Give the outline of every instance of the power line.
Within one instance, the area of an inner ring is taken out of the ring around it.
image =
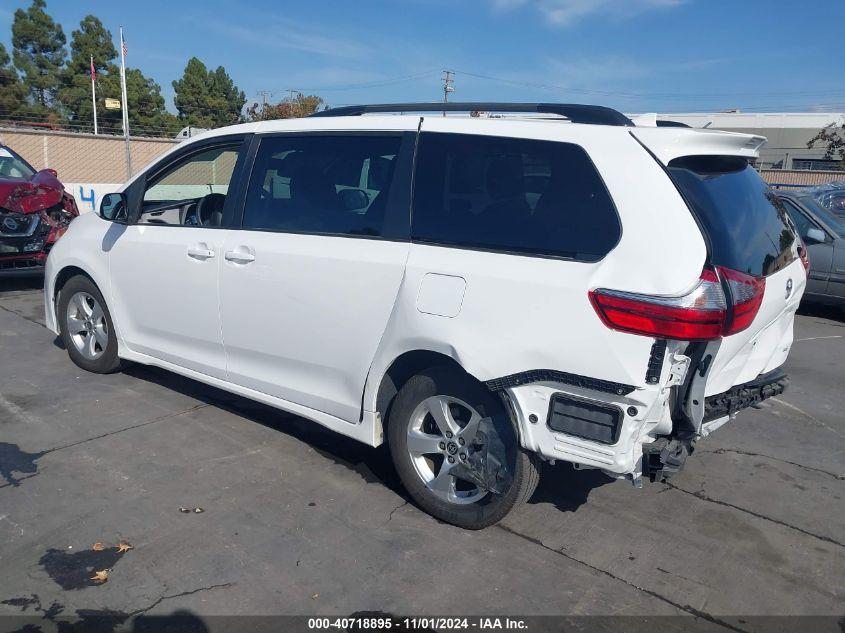
[[[436,70],[429,70],[408,75],[367,82],[311,87],[300,87],[296,89],[301,92],[324,92],[354,90],[371,88],[397,84],[414,80],[440,72]]]
[[[627,92],[580,88],[547,83],[529,82],[458,70],[454,73],[480,79],[508,84],[554,91],[614,97],[635,98],[692,99],[718,99],[742,97],[769,98],[780,98],[790,96],[834,96],[845,95],[845,90],[780,92],[774,93],[667,93]]]

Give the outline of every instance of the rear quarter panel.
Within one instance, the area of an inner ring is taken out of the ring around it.
[[[684,202],[661,168],[625,129],[555,122],[458,119],[444,118],[424,119],[422,131],[486,134],[569,142],[581,145],[591,157],[615,203],[622,227],[622,237],[614,249],[599,262],[591,263],[417,244],[413,244],[393,315],[377,352],[365,395],[365,409],[374,410],[376,393],[382,374],[398,355],[413,349],[431,349],[454,357],[467,371],[482,381],[534,369],[552,369],[639,386],[644,385],[648,355],[654,339],[612,331],[602,324],[588,300],[588,290],[598,287],[653,294],[681,294],[696,283],[707,255],[703,238]],[[467,280],[459,313],[453,317],[421,312],[417,304],[422,281],[429,272],[459,277]]]

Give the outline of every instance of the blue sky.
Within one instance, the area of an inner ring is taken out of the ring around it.
[[[443,97],[439,72],[445,68],[456,70],[454,100],[508,100],[600,103],[628,111],[694,111],[733,108],[764,111],[801,110],[845,111],[845,67],[842,62],[845,2],[834,0],[798,3],[791,0],[365,0],[350,1],[208,0],[197,2],[182,0],[85,1],[48,0],[48,10],[62,25],[68,38],[85,13],[98,15],[117,39],[118,25],[124,24],[129,51],[128,62],[159,82],[172,110],[172,80],[180,77],[188,58],[194,54],[212,68],[223,64],[250,102],[260,99],[258,91],[269,91],[279,101],[290,88],[320,94],[332,105],[386,101],[438,100]],[[28,1],[0,0],[0,39],[9,46],[12,14],[16,8],[28,5]]]

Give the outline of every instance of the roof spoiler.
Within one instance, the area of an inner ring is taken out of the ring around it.
[[[312,117],[359,116],[364,114],[379,113],[440,112],[495,112],[553,114],[564,117],[573,123],[633,127],[634,123],[628,117],[614,109],[602,106],[574,104],[536,103],[470,102],[430,102],[424,103],[373,104],[337,107],[314,113]]]

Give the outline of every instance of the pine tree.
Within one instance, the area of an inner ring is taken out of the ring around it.
[[[181,121],[186,125],[208,128],[218,127],[235,123],[241,119],[241,110],[246,100],[244,93],[237,88],[222,66],[213,71],[209,71],[203,62],[193,56],[188,62],[181,79],[172,82],[176,93],[174,101]]]
[[[224,66],[219,66],[211,76],[212,80],[212,90],[214,94],[221,102],[221,107],[216,113],[215,121],[216,127],[234,124],[239,122],[242,118],[242,110],[246,100],[244,92],[238,89],[231,78],[226,72]]]
[[[25,101],[25,89],[13,67],[10,66],[10,57],[3,44],[0,42],[0,120],[10,117],[18,116],[24,113]]]
[[[98,86],[107,75],[117,75],[119,69],[114,62],[117,55],[111,34],[97,17],[88,14],[80,23],[80,29],[72,32],[70,45],[71,57],[62,75],[62,87],[58,93],[58,97],[66,112],[70,123],[76,130],[89,131],[93,130],[93,109],[91,95],[90,69],[92,55]],[[102,120],[105,110],[101,104],[98,108],[98,118]],[[98,97],[102,105],[102,98],[98,89]]]
[[[213,109],[211,94],[211,84],[206,66],[197,57],[192,57],[188,62],[181,79],[172,82],[175,93],[174,103],[179,113],[179,117],[185,124],[200,127],[209,128],[213,127],[214,121],[210,113]]]
[[[65,47],[66,39],[62,28],[46,12],[46,2],[42,0],[34,0],[27,10],[19,9],[15,11],[12,27],[12,38],[14,65],[22,75],[24,86],[32,103],[34,112],[40,115],[57,112],[56,96],[60,87],[62,69],[65,63],[66,53]]]
[[[127,95],[130,131],[131,135],[173,137],[182,126],[176,116],[166,110],[160,86],[152,79],[147,77],[138,69],[126,68]],[[103,76],[98,83],[98,101],[101,105],[105,98],[121,99],[121,93],[119,72],[117,71]],[[101,129],[107,133],[120,133],[122,129],[122,115],[120,110],[107,110],[98,108],[98,118]]]

